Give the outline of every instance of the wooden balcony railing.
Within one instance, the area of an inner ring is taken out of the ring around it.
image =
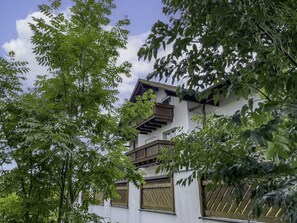
[[[223,184],[215,186],[211,186],[211,182],[206,181],[202,181],[201,184],[202,208],[202,212],[205,217],[215,217],[235,219],[248,220],[251,209],[255,203],[255,200],[250,200],[250,195],[253,187],[250,185],[245,188],[243,199],[240,203],[237,203],[233,193],[235,189],[234,187],[225,185]],[[264,207],[263,211],[261,215],[258,219],[253,219],[253,221],[257,221],[271,223],[279,223],[281,222],[280,218],[283,212],[283,209],[276,207]]]
[[[111,206],[128,207],[128,203],[129,197],[128,199],[129,193],[129,187],[128,189],[129,184],[126,182],[124,183],[117,183],[116,188],[116,190],[119,196],[118,198],[111,199]]]
[[[138,166],[146,164],[155,162],[159,154],[159,151],[161,147],[172,147],[173,145],[173,143],[167,140],[157,140],[155,141],[137,148],[133,150],[126,153],[126,154],[132,161],[134,165]]]
[[[168,122],[172,122],[173,121],[174,113],[174,106],[172,105],[164,104],[160,103],[156,103],[155,107],[154,107],[152,115],[149,117],[136,124],[135,128],[139,130],[141,134],[146,134],[155,130],[162,127],[162,125],[166,125]]]

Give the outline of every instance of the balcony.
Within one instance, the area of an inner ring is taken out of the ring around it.
[[[159,154],[159,149],[162,147],[172,147],[174,144],[171,142],[167,140],[157,140],[155,141],[137,148],[133,150],[126,153],[126,154],[132,161],[134,165],[138,166],[147,164],[155,162]]]
[[[248,185],[244,188],[242,200],[239,202],[237,202],[234,196],[235,190],[234,186],[227,186],[222,183],[217,185],[212,184],[211,181],[202,180],[200,185],[201,191],[202,203],[201,210],[205,218],[206,217],[212,217],[234,219],[242,220],[246,220],[250,218],[250,213],[256,201],[250,197],[252,192],[256,186]],[[252,219],[253,221],[262,222],[277,223],[281,223],[281,217],[285,209],[276,206],[270,207],[266,206],[263,209],[260,217],[256,219]]]
[[[172,105],[157,103],[153,110],[153,114],[149,117],[136,124],[135,128],[139,130],[141,134],[146,134],[152,132],[152,131],[162,127],[162,125],[166,125],[168,122],[172,122],[173,121],[174,113],[174,106]]]

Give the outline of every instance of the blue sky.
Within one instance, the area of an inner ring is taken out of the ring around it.
[[[111,18],[113,23],[127,15],[132,24],[127,28],[130,30],[130,35],[126,50],[121,51],[121,57],[119,58],[119,62],[128,61],[132,64],[131,74],[132,78],[123,78],[123,82],[119,87],[120,94],[119,96],[120,100],[119,103],[123,101],[124,98],[129,98],[132,91],[138,78],[144,78],[153,68],[153,61],[150,63],[143,61],[138,61],[137,52],[145,40],[153,24],[158,20],[166,20],[165,16],[162,13],[162,5],[161,0],[115,0],[117,7],[113,13]],[[27,80],[23,82],[23,89],[33,87],[34,82],[36,75],[42,75],[46,73],[46,68],[39,66],[36,62],[32,50],[32,46],[30,42],[31,32],[27,24],[29,22],[32,15],[39,17],[37,5],[43,2],[48,2],[45,0],[0,0],[0,55],[2,56],[10,50],[16,51],[16,60],[24,60],[29,62],[30,73],[26,75]],[[71,5],[71,0],[62,0],[63,3],[62,10],[64,10]],[[5,168],[11,168],[12,165]]]
[[[123,83],[119,86],[120,96],[121,99],[129,97],[133,89],[138,78],[145,78],[153,69],[153,60],[149,63],[146,61],[138,61],[137,54],[138,50],[144,43],[153,24],[158,20],[167,21],[166,17],[162,13],[162,0],[114,0],[117,7],[113,12],[111,16],[111,25],[115,24],[120,19],[124,18],[125,15],[130,19],[131,24],[128,28],[130,35],[126,50],[121,50],[120,55],[119,62],[128,61],[132,64],[131,74],[131,78],[123,77]],[[33,87],[34,81],[37,75],[43,75],[47,72],[45,68],[38,65],[32,52],[32,44],[30,43],[31,33],[28,23],[32,21],[30,16],[41,16],[36,5],[43,3],[47,3],[47,0],[0,0],[0,13],[1,17],[0,22],[0,28],[1,32],[0,39],[0,56],[8,55],[6,53],[12,50],[16,52],[16,59],[29,62],[30,73],[26,75],[27,80],[23,82],[23,88],[25,89]],[[61,10],[65,10],[73,4],[71,0],[62,0],[62,5]],[[170,47],[165,51],[163,55],[170,51]]]
[[[114,11],[112,15],[112,21],[113,23],[127,15],[131,22],[129,29],[132,35],[140,34],[149,31],[155,21],[159,19],[163,20],[166,18],[162,13],[162,5],[161,0],[115,0],[117,7]],[[22,19],[26,18],[28,14],[32,13],[38,10],[37,4],[44,3],[48,2],[44,0],[35,1],[33,0],[0,0],[0,12],[1,16],[0,23],[0,28],[1,32],[0,39],[0,45],[16,37],[16,21]],[[63,4],[61,9],[64,9],[72,4],[71,0],[62,0]]]
[[[119,62],[128,61],[132,64],[131,74],[131,78],[124,78],[122,83],[118,89],[121,93],[120,98],[128,98],[131,93],[138,78],[144,78],[147,74],[153,70],[153,61],[149,63],[145,61],[138,61],[137,52],[144,42],[149,33],[153,24],[158,20],[166,21],[166,17],[162,13],[162,0],[114,0],[117,7],[113,12],[111,17],[112,25],[117,21],[127,16],[130,20],[131,24],[128,28],[130,31],[130,35],[126,50],[120,51],[120,55]],[[47,2],[47,0],[0,0],[0,12],[1,16],[0,23],[0,28],[1,32],[0,39],[0,54],[1,56],[5,55],[8,51],[12,50],[16,52],[16,59],[30,62],[29,63],[30,73],[26,75],[27,80],[23,84],[24,88],[33,87],[34,82],[36,75],[42,75],[46,73],[46,69],[37,65],[32,50],[32,44],[30,43],[31,31],[27,24],[32,21],[30,16],[42,16],[38,11],[38,4]],[[61,10],[64,10],[72,4],[72,0],[62,0],[63,4]],[[165,54],[168,52],[162,52]],[[169,52],[170,48],[167,49]]]

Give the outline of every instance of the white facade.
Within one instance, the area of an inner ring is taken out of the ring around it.
[[[146,210],[141,210],[140,199],[140,190],[133,185],[129,184],[128,208],[116,207],[111,206],[109,201],[105,201],[103,206],[94,206],[90,207],[90,211],[95,213],[103,217],[108,217],[114,223],[197,223],[203,223],[218,222],[211,220],[201,219],[201,214],[198,182],[194,181],[190,186],[183,187],[175,184],[180,178],[186,178],[192,172],[182,172],[173,175],[174,188],[174,212],[170,212]],[[166,133],[178,127],[181,127],[181,131],[176,133],[179,134],[182,132],[189,133],[198,125],[191,120],[194,115],[202,114],[202,107],[196,102],[183,100],[181,102],[177,96],[170,96],[171,100],[170,104],[174,106],[174,117],[172,122],[147,134],[139,134],[137,139],[136,146],[137,148],[155,140],[163,140],[167,137]],[[234,95],[228,99],[220,98],[220,106],[207,105],[205,106],[206,113],[211,113],[232,115],[244,105],[247,101],[242,99],[238,100]],[[145,178],[156,176],[155,171],[156,167],[155,163],[147,166],[141,167],[145,173]],[[161,102],[169,96],[166,94],[166,90],[159,87],[155,93],[157,97],[157,102]],[[227,222],[236,222],[233,220],[231,221],[224,221]],[[247,222],[245,221],[236,221],[239,222]]]

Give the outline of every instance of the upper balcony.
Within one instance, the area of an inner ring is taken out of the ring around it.
[[[156,141],[146,144],[126,153],[126,155],[130,158],[134,165],[138,166],[151,163],[154,163],[159,155],[159,151],[161,147],[171,147],[174,145],[171,141],[167,140],[156,140]]]
[[[152,132],[152,131],[162,127],[162,125],[166,125],[168,122],[172,122],[173,121],[174,113],[174,106],[172,105],[164,104],[160,103],[156,103],[156,104],[153,110],[153,114],[147,118],[136,124],[135,128],[139,130],[141,134],[146,134]]]

